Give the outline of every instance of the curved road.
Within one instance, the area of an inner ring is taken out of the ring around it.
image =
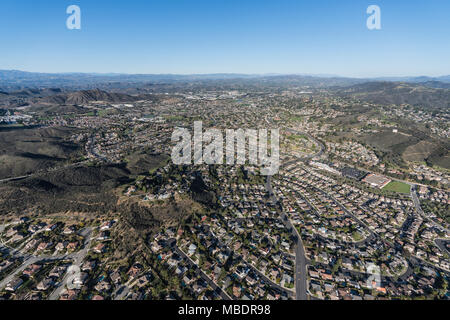
[[[281,207],[280,214],[283,222],[288,229],[291,229],[292,235],[297,239],[295,255],[295,284],[296,300],[308,300],[307,289],[307,261],[304,246],[300,235],[298,231],[293,225],[289,218],[283,211]],[[284,164],[283,167],[300,162],[306,162],[323,154],[325,150],[325,146],[309,134],[297,131],[289,128],[287,131],[297,134],[305,135],[316,143],[321,148],[317,153],[290,161]],[[266,183],[266,190],[273,203],[278,203],[278,199],[274,195],[271,183],[272,176],[267,176]]]

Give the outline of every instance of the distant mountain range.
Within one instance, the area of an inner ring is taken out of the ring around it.
[[[450,83],[450,75],[446,75],[448,76],[434,77],[423,76],[417,77],[390,77],[378,78],[374,78],[371,80],[392,81],[397,81],[406,82],[417,83],[438,82],[443,82]]]
[[[124,84],[133,85],[131,84],[154,83],[168,83],[192,81],[205,80],[250,79],[258,76],[239,74],[217,74],[195,75],[149,74],[107,74],[85,73],[60,73],[56,74],[48,73],[37,73],[12,70],[0,70],[0,91],[15,90],[22,88],[47,88],[51,87],[87,89],[98,87],[100,84],[110,86]]]
[[[348,86],[371,81],[381,81],[418,83],[435,88],[449,88],[450,80],[450,76],[434,77],[410,77],[360,78],[350,78],[327,75],[290,75],[274,74],[260,75],[238,74],[197,74],[187,75],[165,74],[107,74],[85,73],[60,73],[56,74],[48,73],[37,73],[12,70],[0,70],[0,92],[8,92],[21,90],[25,88],[51,88],[92,89],[100,87],[109,88],[120,88],[152,83],[170,83],[189,82],[238,80],[245,81],[254,81],[267,84],[274,83],[286,84],[287,83],[304,86],[321,87],[344,86]]]

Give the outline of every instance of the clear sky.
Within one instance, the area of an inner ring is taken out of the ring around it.
[[[156,74],[165,73],[191,74],[196,73],[237,73],[332,74],[344,76],[388,76],[443,75],[450,74],[450,0],[245,0],[72,0],[0,0],[0,69],[15,69],[27,71],[51,72],[148,73]],[[66,8],[73,4],[81,7],[82,30],[70,30],[66,29]],[[381,8],[382,30],[369,31],[366,26],[367,7],[374,4]]]

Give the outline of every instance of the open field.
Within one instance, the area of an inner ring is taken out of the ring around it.
[[[391,182],[382,189],[386,191],[390,191],[407,194],[410,193],[411,187],[411,186],[405,183],[397,181],[393,181]]]
[[[402,156],[404,160],[411,162],[421,162],[428,158],[429,156],[433,154],[433,152],[436,148],[436,145],[428,141],[423,140],[418,143],[414,145],[410,145],[410,146],[406,148]]]

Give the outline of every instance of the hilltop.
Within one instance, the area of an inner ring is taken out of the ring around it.
[[[340,88],[336,90],[337,94],[342,96],[349,97],[349,96],[373,103],[384,105],[394,105],[409,104],[415,106],[420,106],[438,109],[443,109],[450,108],[450,90],[448,89],[434,88],[428,87],[423,84],[415,84],[400,82],[368,82],[349,87],[343,90]]]

